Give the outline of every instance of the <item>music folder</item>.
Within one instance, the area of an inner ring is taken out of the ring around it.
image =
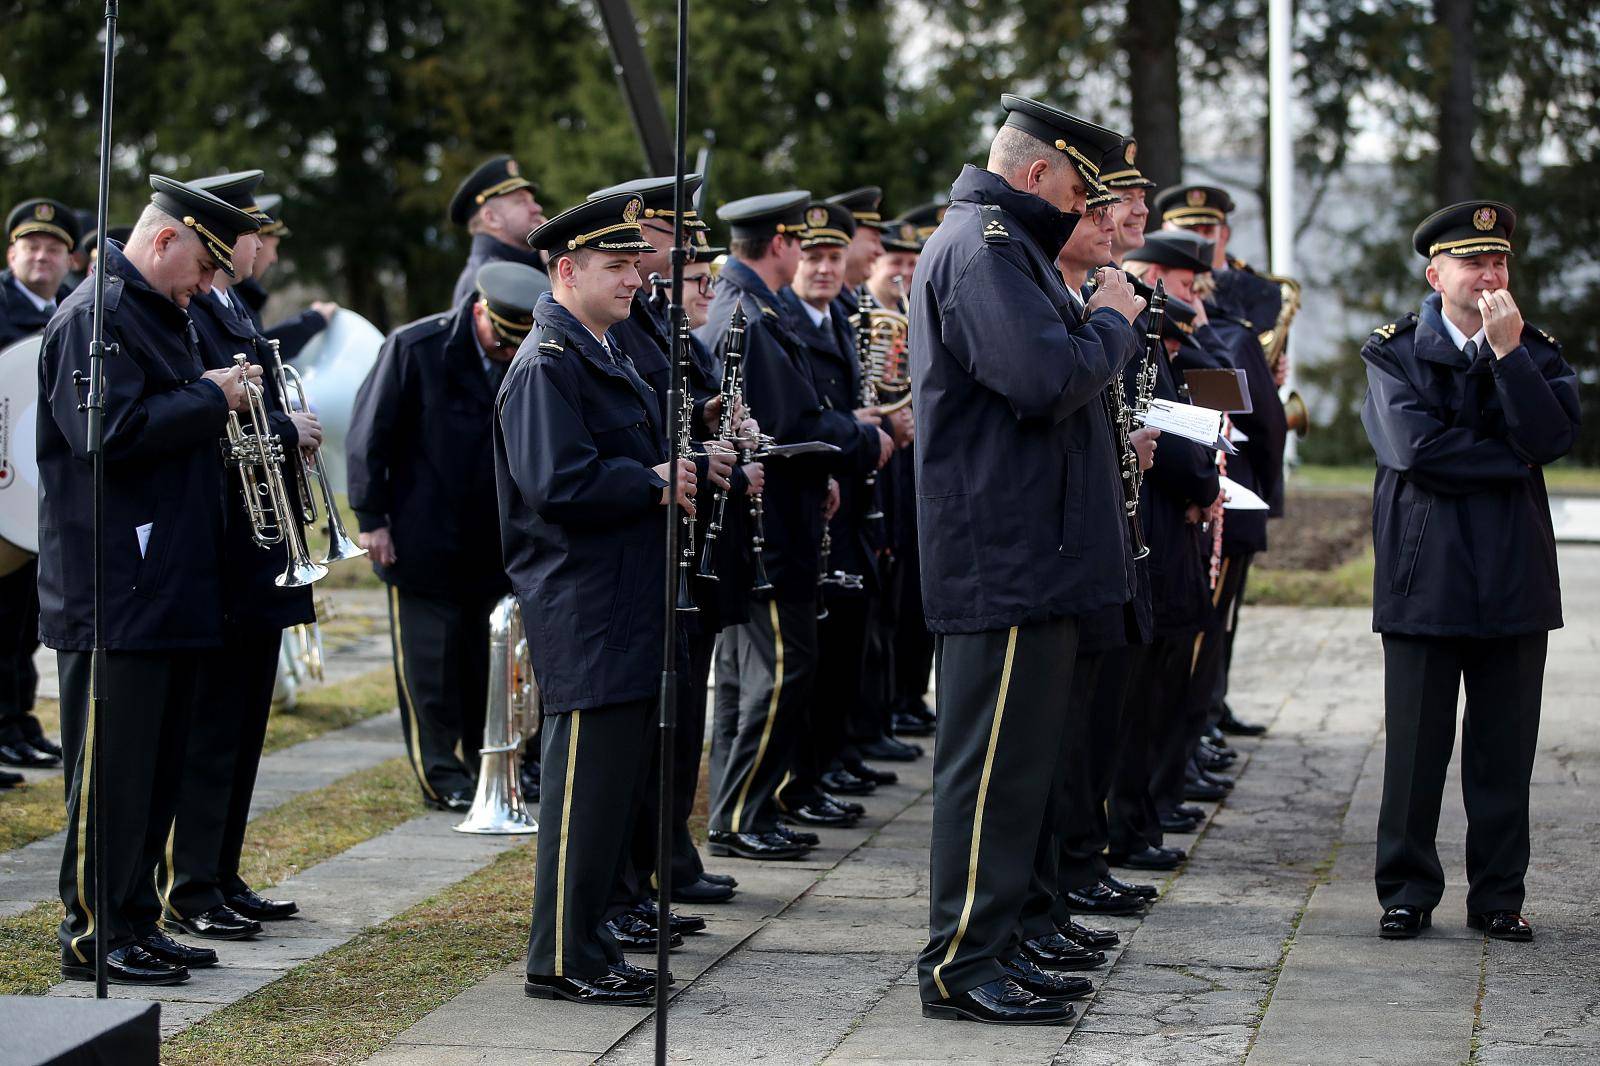
[[[1184,371],[1184,380],[1195,404],[1230,414],[1247,414],[1253,411],[1245,370],[1217,368],[1213,369],[1190,369]]]

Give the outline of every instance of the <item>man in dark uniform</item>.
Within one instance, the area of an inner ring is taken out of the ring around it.
[[[69,255],[79,236],[79,224],[74,211],[56,200],[30,198],[14,207],[7,217],[7,268],[0,271],[0,351],[19,339],[42,331],[56,309],[71,291],[64,283],[69,267]],[[0,764],[33,768],[59,765],[62,753],[60,746],[46,736],[33,712],[38,677],[32,658],[39,645],[38,632],[37,560],[31,560],[0,579]]]
[[[517,349],[531,327],[533,306],[544,287],[541,275],[519,263],[485,263],[473,294],[452,310],[404,326],[389,337],[357,395],[346,444],[349,500],[359,524],[359,539],[388,588],[396,681],[405,746],[425,802],[436,809],[467,811],[472,805],[487,698],[490,612],[510,588],[503,570],[491,434],[494,399]]]
[[[208,939],[241,939],[261,932],[260,922],[289,918],[299,910],[293,901],[264,899],[239,877],[239,865],[279,661],[283,628],[316,620],[310,586],[280,587],[275,580],[285,572],[289,554],[283,542],[264,549],[255,542],[237,469],[229,470],[222,554],[222,647],[208,655],[202,670],[200,709],[190,726],[176,816],[154,879],[165,923]],[[189,312],[199,337],[202,362],[208,370],[233,367],[238,352],[263,369],[263,401],[272,429],[284,448],[283,478],[293,500],[299,499],[297,448],[320,446],[321,428],[315,413],[290,412],[278,388],[271,348],[256,330],[241,299],[232,292],[232,274],[218,270],[208,291],[190,299]],[[263,172],[254,170],[199,179],[190,182],[265,224],[271,220],[254,199]],[[260,245],[258,234],[244,234],[234,243],[233,271],[248,278]],[[183,952],[189,967],[215,965],[214,951],[171,944],[168,953]]]
[[[937,716],[929,942],[918,965],[924,1015],[1005,1023],[1068,1022],[1075,1010],[1060,997],[1084,994],[1019,955],[1020,922],[1063,731],[1059,695],[1070,690],[1079,615],[1130,600],[1135,579],[1102,391],[1139,348],[1132,322],[1144,306],[1120,272],[1101,271],[1098,289],[1085,308],[1087,333],[1069,332],[1078,312],[1055,264],[1114,133],[1048,106],[1008,94],[1001,99],[1008,116],[991,146],[987,169],[966,166],[952,188],[948,213],[925,247],[911,286],[911,369],[921,441],[916,470],[923,601],[929,628],[936,634]]]
[[[1384,938],[1410,938],[1428,926],[1445,884],[1435,845],[1441,795],[1454,742],[1458,693],[1464,682],[1467,698],[1462,740],[1462,785],[1467,814],[1467,924],[1498,940],[1531,941],[1534,931],[1521,914],[1529,854],[1528,790],[1536,749],[1548,631],[1562,625],[1557,558],[1542,468],[1571,451],[1580,417],[1576,377],[1553,338],[1526,324],[1508,286],[1516,213],[1505,204],[1470,200],[1426,217],[1412,236],[1416,252],[1430,262],[1425,275],[1433,290],[1417,312],[1375,331],[1362,350],[1370,386],[1361,417],[1377,456],[1373,519],[1376,552],[1374,628],[1384,639],[1387,743],[1375,875]]]
[[[828,197],[824,203],[845,208],[850,214],[855,227],[845,257],[845,279],[838,298],[847,317],[857,312],[857,289],[866,282],[873,264],[885,250],[880,235],[882,223],[881,207],[882,189],[876,186],[866,186]]]
[[[652,390],[605,334],[627,316],[639,286],[638,256],[651,248],[639,231],[643,202],[636,194],[618,194],[580,204],[545,223],[528,238],[531,246],[551,253],[551,288],[535,307],[535,328],[516,358],[497,398],[494,450],[506,567],[521,603],[542,703],[543,768],[536,875],[525,989],[530,996],[594,1003],[641,1004],[651,998],[655,972],[630,966],[604,924],[607,900],[627,847],[635,793],[649,773],[648,744],[662,669],[663,507],[673,502],[693,514],[694,464],[682,459],[675,475],[669,470],[667,437]]]
[[[1165,227],[1185,231],[1212,244],[1208,319],[1229,348],[1234,367],[1247,370],[1254,410],[1233,426],[1242,441],[1254,422],[1267,438],[1249,443],[1236,463],[1230,456],[1229,477],[1262,496],[1269,506],[1268,512],[1236,512],[1227,518],[1237,526],[1230,536],[1224,522],[1228,568],[1226,585],[1217,601],[1218,629],[1206,639],[1196,671],[1195,697],[1205,703],[1208,720],[1227,733],[1249,736],[1265,733],[1265,726],[1239,721],[1227,707],[1226,696],[1233,644],[1251,555],[1266,548],[1266,521],[1283,515],[1283,415],[1276,389],[1282,384],[1259,351],[1260,343],[1250,344],[1245,335],[1255,339],[1275,324],[1282,302],[1281,290],[1227,250],[1232,231],[1227,220],[1236,205],[1227,191],[1213,186],[1187,185],[1164,191],[1155,205]],[[1214,787],[1199,790],[1216,799]]]
[[[854,430],[853,446],[836,455],[830,469],[830,513],[824,535],[827,548],[818,572],[818,672],[793,766],[778,790],[779,807],[803,823],[825,826],[851,825],[865,809],[830,792],[840,787],[852,794],[870,793],[876,782],[855,776],[841,761],[846,743],[846,717],[861,700],[867,602],[878,591],[875,563],[863,522],[871,502],[865,498],[865,475],[880,469],[893,451],[893,439],[884,428],[889,422],[874,405],[864,403],[853,330],[843,309],[834,306],[842,290],[856,226],[850,210],[836,203],[818,203],[808,207],[800,262],[793,282],[777,294],[802,342],[808,370],[831,429],[847,441]],[[857,425],[848,427],[841,416],[853,418]]]
[[[205,370],[186,308],[219,268],[231,272],[232,243],[259,226],[254,218],[209,194],[164,177],[151,176],[154,193],[124,251],[107,241],[97,269],[105,271],[105,337],[118,351],[105,361],[104,524],[103,706],[89,705],[95,598],[92,569],[92,472],[76,375],[87,375],[93,328],[93,286],[80,286],[47,327],[41,359],[38,452],[41,497],[40,630],[42,642],[58,651],[63,737],[71,770],[67,777],[67,833],[59,883],[66,914],[59,931],[64,978],[93,980],[95,937],[104,938],[110,981],[169,985],[187,980],[188,969],[151,951],[137,936],[158,918],[153,892],[143,892],[166,842],[177,799],[189,720],[197,708],[205,659],[222,642],[221,566],[226,483],[219,453],[229,410],[244,407],[244,378],[260,379],[259,368]],[[106,835],[96,849],[90,806],[99,805]],[[110,763],[95,788],[92,755],[96,745]],[[106,911],[94,913],[95,879],[103,878]]]
[[[485,161],[463,180],[452,196],[448,211],[450,222],[466,228],[472,237],[469,255],[453,289],[452,306],[459,307],[473,291],[478,268],[490,261],[508,261],[528,266],[544,274],[546,269],[544,256],[526,246],[525,237],[545,221],[543,209],[537,200],[537,187],[523,175],[517,160],[502,154]],[[540,283],[548,286],[547,278]]]
[[[339,308],[333,301],[316,301],[308,308],[269,327],[263,327],[262,311],[270,296],[261,281],[278,260],[280,240],[293,234],[281,216],[282,197],[273,193],[256,197],[256,203],[268,220],[258,234],[261,244],[249,276],[241,279],[232,289],[241,297],[257,331],[267,339],[278,341],[280,357],[286,361],[294,360],[310,340],[326,328]]]

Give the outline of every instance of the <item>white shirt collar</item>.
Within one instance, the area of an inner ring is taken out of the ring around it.
[[[56,308],[56,302],[52,299],[42,299],[13,275],[11,281],[15,288],[26,297],[39,312],[53,312]]]
[[[1447,312],[1441,306],[1441,317],[1444,323],[1447,334],[1454,345],[1458,350],[1463,350],[1470,339],[1476,343],[1481,350],[1486,339],[1486,327],[1480,327],[1476,334],[1470,338],[1451,320]]]
[[[800,303],[815,327],[821,327],[830,320],[830,314],[827,308],[819,309],[801,298]]]
[[[228,288],[222,288],[214,287],[213,290],[221,304],[226,308],[233,309],[233,303]]]

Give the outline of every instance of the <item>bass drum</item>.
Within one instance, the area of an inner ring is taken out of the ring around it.
[[[38,361],[42,346],[42,335],[34,335],[13,343],[0,352],[0,576],[16,571],[37,554],[39,547],[39,513],[36,426],[38,398]]]
[[[324,436],[321,452],[331,491],[342,495],[347,491],[345,445],[357,392],[375,363],[385,337],[375,326],[355,312],[340,308],[325,329],[310,340],[291,364],[302,375],[307,395],[322,424]]]

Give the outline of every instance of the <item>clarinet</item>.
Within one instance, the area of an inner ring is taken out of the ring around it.
[[[736,303],[723,349],[723,369],[719,392],[721,403],[717,439],[730,444],[735,443],[734,413],[739,399],[747,320],[740,305]],[[711,581],[719,581],[714,566],[715,545],[725,525],[729,488],[719,488],[716,494],[711,518],[704,535],[697,572],[698,577]],[[745,449],[741,448],[741,462],[745,462]]]
[[[823,593],[827,587],[834,587],[846,590],[860,590],[864,588],[864,581],[861,575],[848,573],[842,570],[830,568],[831,542],[831,535],[825,523],[819,547],[818,606],[817,621],[826,620],[829,613]]]
[[[1162,338],[1165,316],[1166,296],[1164,281],[1158,279],[1147,309],[1146,346],[1145,358],[1135,381],[1135,393],[1131,416],[1133,422],[1142,426],[1151,404],[1158,375],[1158,360],[1164,356],[1164,344]],[[1142,484],[1143,472],[1135,463],[1133,477],[1133,514],[1137,518],[1138,500]]]
[[[1138,454],[1131,441],[1133,411],[1124,399],[1122,374],[1118,373],[1101,393],[1114,448],[1119,456],[1119,478],[1123,494],[1123,513],[1127,522],[1134,560],[1145,558],[1150,552],[1144,538],[1138,512],[1139,480],[1140,476]],[[1085,287],[1092,293],[1099,279],[1096,274]]]
[[[860,398],[863,407],[877,406],[878,400],[875,384],[879,371],[872,349],[872,331],[871,315],[877,304],[865,283],[857,289],[858,307],[855,336],[860,376]],[[877,470],[866,473],[864,480],[864,491],[870,510],[864,517],[874,535],[880,533],[884,519],[877,494]],[[881,538],[874,536],[871,543],[879,543]]]
[[[675,309],[677,325],[675,332],[674,354],[677,365],[681,399],[678,415],[678,452],[680,457],[687,456],[693,450],[692,431],[694,403],[688,382],[690,366],[690,341],[687,315],[681,309]],[[680,614],[697,614],[698,610],[690,588],[690,573],[696,558],[695,537],[696,518],[685,511],[682,515],[682,542],[678,562],[678,577],[676,609]]]

